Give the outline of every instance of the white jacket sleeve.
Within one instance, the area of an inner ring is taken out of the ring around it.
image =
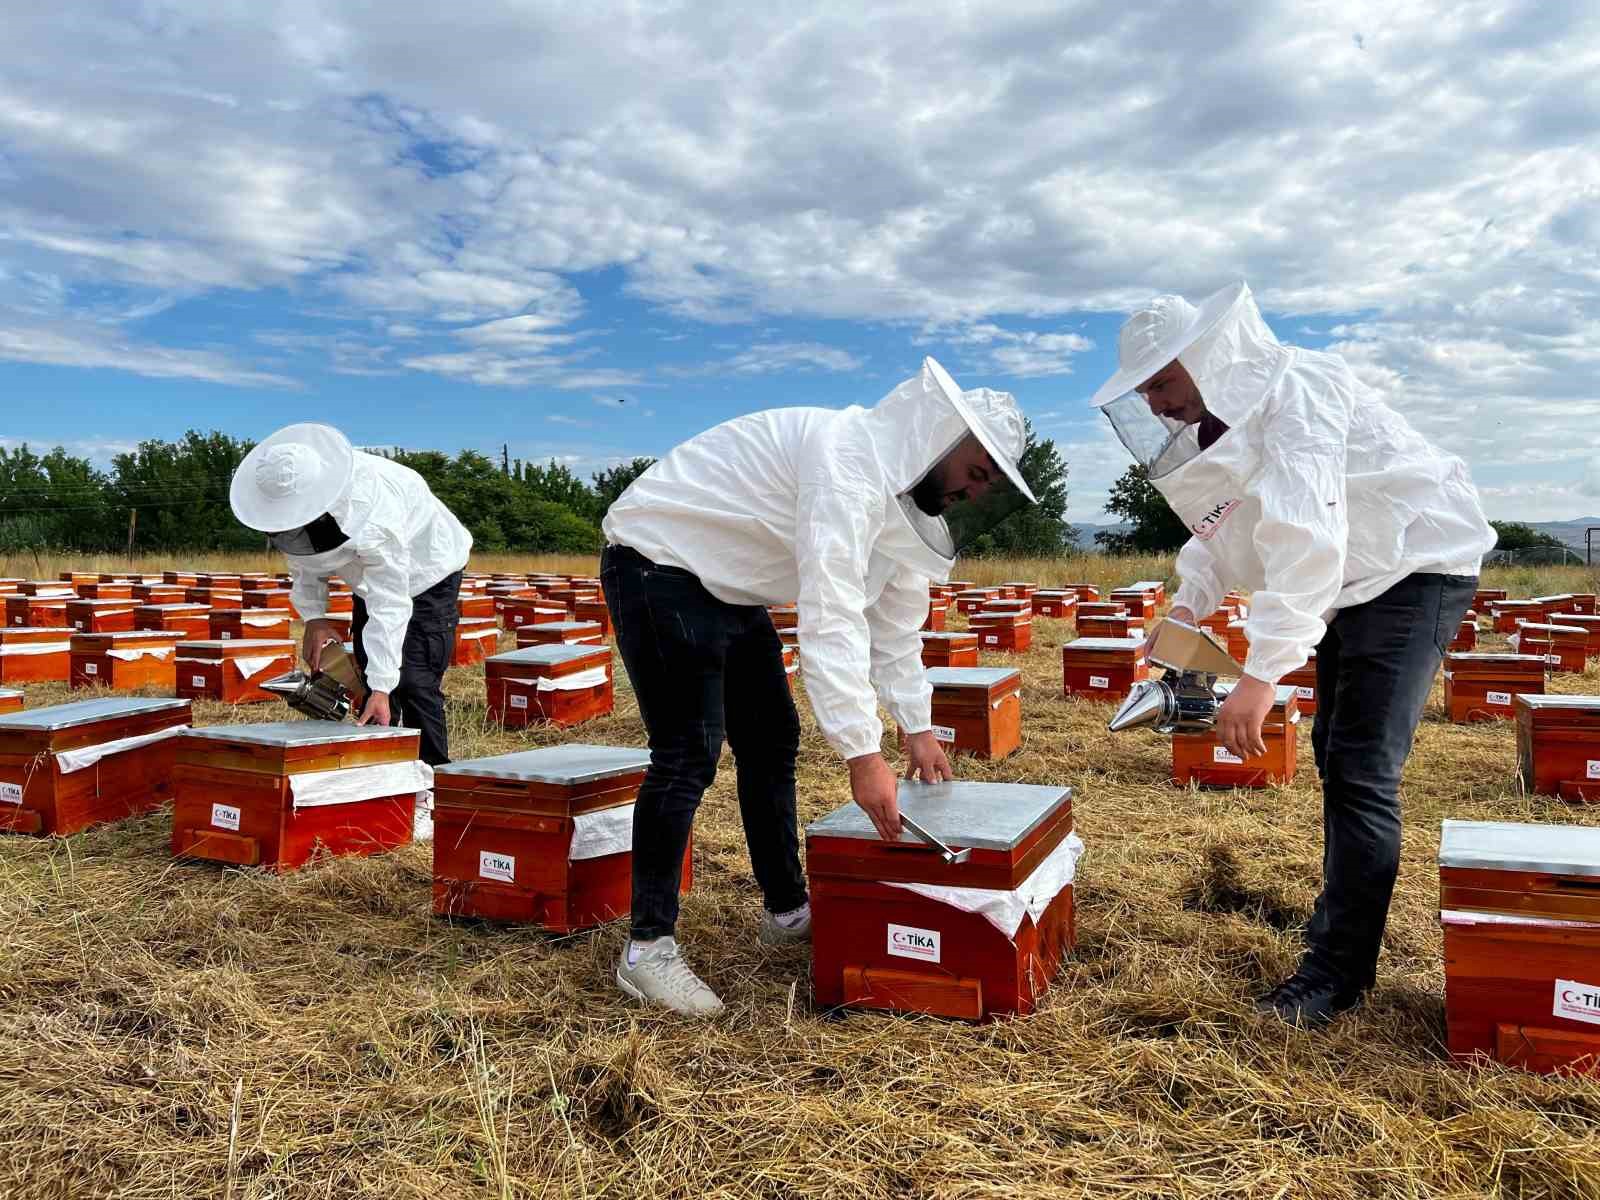
[[[1263,507],[1253,540],[1264,567],[1265,587],[1252,593],[1246,631],[1250,645],[1245,672],[1274,685],[1284,674],[1304,664],[1327,628],[1322,616],[1332,606],[1342,587],[1347,548],[1347,520],[1345,508],[1345,447],[1340,443],[1318,443],[1275,455],[1264,462],[1250,488]]]
[[[905,733],[924,732],[932,727],[931,712],[932,691],[922,660],[921,626],[925,623],[929,607],[928,579],[910,574],[892,579],[866,614],[871,638],[871,672],[878,700]]]
[[[820,730],[831,746],[846,759],[880,751],[882,731],[871,681],[870,634],[866,613],[865,578],[870,547],[882,516],[882,500],[858,493],[803,483],[798,494],[796,554],[800,585],[798,600],[799,651],[809,699]]]
[[[307,568],[294,556],[286,556],[291,578],[291,604],[303,623],[328,616],[329,586],[326,578]]]
[[[366,683],[374,691],[391,692],[399,683],[403,643],[413,607],[409,589],[410,563],[405,544],[397,538],[385,535],[376,544],[364,545],[356,552],[362,568],[360,583],[352,587],[365,603],[368,619],[361,635],[368,662]]]
[[[1218,564],[1205,542],[1192,536],[1179,551],[1175,566],[1182,583],[1173,599],[1172,607],[1187,607],[1198,621],[1216,610],[1227,590],[1218,572]]]

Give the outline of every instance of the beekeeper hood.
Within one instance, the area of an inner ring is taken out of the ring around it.
[[[1208,412],[1231,428],[1242,424],[1266,398],[1272,378],[1287,352],[1266,326],[1245,283],[1239,282],[1213,293],[1195,306],[1176,294],[1159,296],[1130,317],[1119,333],[1119,369],[1097,392],[1092,403],[1106,414],[1123,443],[1156,483],[1191,460],[1200,451],[1199,426],[1156,415],[1137,389],[1176,359],[1191,377]]]
[[[354,450],[347,438],[336,428],[316,423],[300,423],[279,430],[253,448],[236,471],[230,487],[230,504],[237,518],[248,527],[266,533],[275,548],[286,554],[303,556],[332,550],[345,542],[353,531],[342,529],[331,514],[349,494],[354,472]]]
[[[935,359],[928,357],[918,375],[905,381],[876,405],[869,414],[876,453],[905,518],[927,548],[948,562],[977,538],[1036,500],[1018,465],[1027,441],[1023,418],[1012,395],[984,388],[963,392]],[[974,437],[989,461],[972,453]]]

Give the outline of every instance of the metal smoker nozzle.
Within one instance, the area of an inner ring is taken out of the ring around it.
[[[1107,726],[1111,733],[1147,725],[1163,733],[1204,731],[1213,727],[1218,704],[1215,686],[1219,674],[1241,675],[1241,666],[1203,629],[1169,619],[1159,625],[1150,654],[1151,661],[1168,669],[1167,678],[1150,681],[1134,688]]]

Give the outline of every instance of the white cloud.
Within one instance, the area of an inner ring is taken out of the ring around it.
[[[219,352],[137,344],[118,337],[114,331],[95,328],[0,326],[0,360],[82,368],[119,370],[151,378],[200,381],[240,386],[282,388],[297,387],[296,382],[288,376],[245,368]]]
[[[783,373],[840,372],[858,370],[864,363],[855,355],[840,349],[813,342],[761,342],[722,359],[687,368],[663,368],[663,374],[681,377],[731,375],[765,375]]]

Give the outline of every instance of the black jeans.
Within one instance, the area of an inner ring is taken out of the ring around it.
[[[1417,573],[1406,577],[1372,600],[1335,613],[1317,650],[1317,710],[1311,738],[1324,796],[1323,888],[1307,931],[1307,967],[1350,986],[1364,989],[1373,985],[1386,920],[1399,865],[1401,838],[1399,791],[1403,767],[1439,665],[1475,593],[1477,577]]]
[[[414,607],[402,643],[400,681],[390,695],[391,723],[421,731],[420,759],[433,766],[450,762],[441,680],[452,659],[459,614],[459,595],[463,572],[457,571],[411,599]],[[364,674],[369,660],[361,636],[369,616],[361,596],[353,599],[352,637],[356,659]]]
[[[622,660],[638,701],[648,737],[651,759],[637,798],[633,826],[631,935],[639,941],[674,935],[683,858],[697,807],[714,777],[725,736],[735,756],[738,800],[753,871],[769,912],[790,912],[807,902],[805,881],[799,858],[795,774],[800,735],[799,720],[784,671],[781,644],[765,608],[732,605],[713,597],[692,573],[656,564],[626,546],[607,546],[601,558],[601,579]]]

